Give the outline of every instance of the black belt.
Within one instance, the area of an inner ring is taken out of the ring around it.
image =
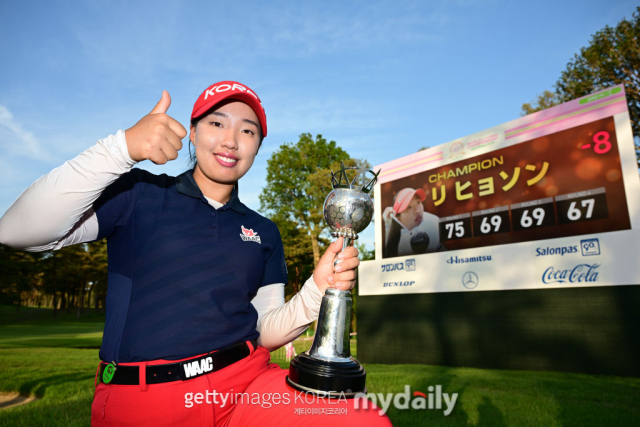
[[[175,363],[158,365],[146,365],[146,384],[153,384],[192,379],[224,368],[250,355],[251,351],[246,342],[242,342],[225,349],[209,353],[205,355]],[[112,377],[108,384],[127,385],[139,385],[139,366],[127,366],[110,363],[100,362],[99,381],[103,383],[107,383],[103,377],[104,371],[116,367]],[[257,348],[257,340],[251,340],[252,347]]]

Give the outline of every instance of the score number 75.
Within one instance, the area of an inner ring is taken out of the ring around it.
[[[452,223],[446,223],[444,228],[448,231],[448,235],[447,239],[451,239],[452,238],[454,233],[454,228],[455,230],[455,236],[459,238],[463,237],[465,233],[462,220],[458,222]]]

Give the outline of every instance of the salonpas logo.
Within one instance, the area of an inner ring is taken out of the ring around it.
[[[416,271],[416,264],[415,259],[407,259],[404,263],[402,262],[397,263],[393,264],[384,264],[381,266],[382,272],[401,271],[399,270],[408,271]]]
[[[556,269],[552,266],[546,269],[541,280],[546,284],[557,283],[574,283],[597,282],[598,278],[598,271],[596,271],[601,265],[597,264],[580,264],[571,269]]]
[[[578,253],[578,245],[573,246],[553,247],[536,248],[536,256],[560,255],[563,256],[566,254]]]

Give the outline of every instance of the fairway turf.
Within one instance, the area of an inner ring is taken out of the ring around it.
[[[407,383],[413,391],[428,393],[428,386],[440,384],[445,393],[460,393],[455,408],[447,418],[441,410],[389,410],[389,416],[395,426],[500,426],[504,425],[523,426],[569,426],[600,425],[623,426],[640,425],[640,379],[550,372],[490,370],[419,365],[370,365],[365,366],[367,373],[367,385],[370,393],[401,393]],[[13,307],[0,307],[0,391],[18,391],[24,396],[34,395],[40,399],[22,406],[0,410],[0,426],[64,425],[89,425],[95,373],[98,360],[97,347],[100,341],[103,317],[95,315],[76,321],[74,315],[61,314],[54,320],[50,310],[23,308],[18,316]],[[283,359],[283,350],[272,354],[272,360],[287,369],[289,363]],[[295,342],[297,353],[310,348],[311,340]],[[352,341],[353,355],[357,355]]]

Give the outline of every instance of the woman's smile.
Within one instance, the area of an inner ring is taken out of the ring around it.
[[[231,154],[214,154],[215,157],[219,164],[220,164],[225,167],[231,167],[229,168],[236,166],[238,159],[237,157]]]

